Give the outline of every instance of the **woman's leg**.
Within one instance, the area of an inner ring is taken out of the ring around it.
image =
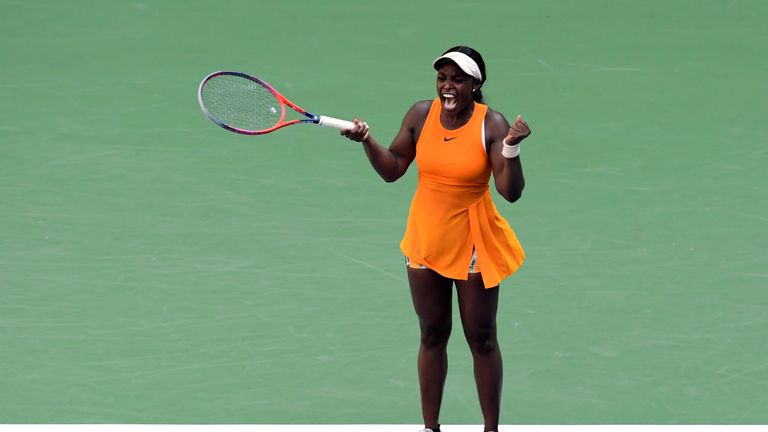
[[[466,281],[456,281],[460,314],[465,335],[474,359],[474,371],[481,409],[484,418],[486,431],[497,431],[498,427],[503,373],[502,360],[497,340],[496,319],[499,287],[485,289],[480,273],[472,273]]]
[[[448,366],[446,349],[451,330],[452,280],[448,279],[429,269],[416,269],[408,267],[408,275],[414,307],[418,318],[421,332],[420,347],[418,355],[418,371],[422,410],[425,427],[435,429],[439,426],[439,415]]]

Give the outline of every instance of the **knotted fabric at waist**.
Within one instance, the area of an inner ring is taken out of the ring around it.
[[[455,279],[467,279],[467,265],[475,248],[484,284],[488,288],[498,285],[501,280],[515,271],[524,260],[524,253],[513,231],[507,222],[498,212],[493,203],[488,184],[451,184],[432,177],[422,176],[413,200],[405,235],[401,244],[401,250],[407,256],[447,277]]]

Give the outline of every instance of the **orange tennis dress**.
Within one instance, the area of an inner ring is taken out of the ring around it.
[[[492,169],[484,143],[484,121],[488,107],[475,102],[473,114],[469,121],[458,129],[450,130],[443,127],[440,120],[442,105],[437,97],[432,104],[416,146],[416,162],[418,169],[418,185],[412,201],[405,233],[400,245],[402,252],[410,261],[427,267],[448,278],[467,281],[469,266],[474,250],[485,288],[493,288],[518,269],[524,260],[525,254],[514,232],[508,223],[498,212],[492,200],[489,185]]]

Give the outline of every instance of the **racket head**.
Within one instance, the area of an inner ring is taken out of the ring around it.
[[[198,101],[203,112],[215,123],[223,128],[236,133],[251,135],[261,135],[292,124],[297,123],[301,120],[293,120],[285,121],[286,113],[286,101],[293,108],[303,114],[303,110],[290,103],[276,90],[266,82],[258,78],[241,72],[223,71],[217,71],[206,76],[200,84],[198,91]]]

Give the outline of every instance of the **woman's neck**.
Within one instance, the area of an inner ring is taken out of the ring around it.
[[[474,111],[475,102],[473,101],[460,111],[456,112],[450,112],[445,110],[441,110],[440,119],[442,126],[450,130],[459,128],[467,123],[471,118]]]

